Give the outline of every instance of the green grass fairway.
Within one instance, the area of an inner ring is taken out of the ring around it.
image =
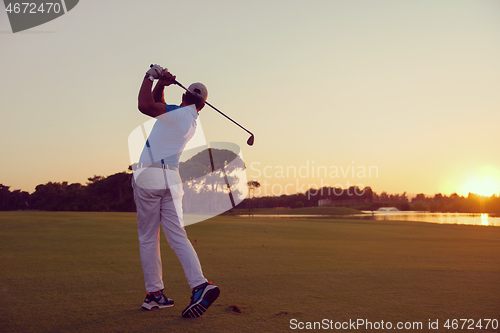
[[[386,221],[329,219],[219,217],[187,227],[188,234],[198,252],[206,277],[221,288],[221,296],[202,318],[188,320],[179,315],[189,301],[190,291],[180,265],[162,236],[163,269],[167,295],[175,300],[176,305],[171,308],[148,312],[140,309],[145,293],[139,255],[135,213],[26,212],[0,212],[0,332],[291,332],[290,321],[309,322],[327,319],[336,322],[364,319],[374,322],[422,322],[424,328],[407,332],[477,332],[481,330],[449,330],[442,327],[447,319],[500,319],[500,228]],[[440,329],[431,331],[427,327],[429,320],[439,319]],[[357,332],[383,332],[387,330],[333,330]]]

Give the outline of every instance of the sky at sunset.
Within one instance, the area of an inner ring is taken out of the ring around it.
[[[247,166],[247,178],[268,184],[261,195],[303,192],[310,187],[359,185],[372,187],[375,192],[442,194],[477,192],[489,195],[500,192],[500,9],[500,0],[401,1],[397,0],[341,1],[111,1],[83,0],[68,13],[43,25],[13,35],[3,6],[0,15],[0,132],[1,184],[32,192],[38,184],[63,181],[84,183],[93,175],[105,176],[126,170],[129,164],[128,135],[149,118],[137,111],[137,96],[144,74],[152,62],[167,67],[181,83],[203,82],[209,89],[208,101],[255,134],[254,147],[245,145],[249,135],[207,106],[199,113],[207,141],[236,143],[240,146]],[[167,103],[179,104],[183,90],[176,85],[165,90]]]

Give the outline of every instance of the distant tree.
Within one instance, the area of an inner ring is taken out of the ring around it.
[[[422,193],[420,193],[416,195],[412,200],[412,202],[421,201],[425,201],[426,199],[425,195]]]
[[[254,180],[253,181],[249,181],[247,182],[249,197],[247,201],[247,206],[248,210],[252,210],[254,209],[255,195],[255,190],[259,188],[261,185],[258,181]]]
[[[11,192],[9,203],[9,206],[10,210],[24,210],[29,209],[29,203],[30,197],[28,192],[19,190],[14,190],[16,191]]]
[[[0,210],[2,211],[6,210],[10,210],[9,204],[11,192],[10,194],[10,186],[5,186],[7,185],[0,184]]]
[[[410,204],[407,202],[402,202],[396,207],[400,210],[405,211],[409,211],[410,209]]]
[[[371,202],[373,199],[373,197],[374,193],[371,187],[367,186],[369,187],[365,187],[364,190],[362,197],[362,198],[367,199],[369,199]]]
[[[87,198],[88,206],[93,210],[131,211],[135,211],[135,205],[133,202],[133,190],[131,186],[131,180],[132,174],[125,172],[120,172],[106,177],[96,176],[92,178],[89,178],[90,184],[89,182],[85,190]],[[93,207],[94,204],[98,207]]]
[[[86,183],[89,184],[97,182],[105,177],[101,176],[94,175],[94,177],[89,177],[88,180],[89,182]]]

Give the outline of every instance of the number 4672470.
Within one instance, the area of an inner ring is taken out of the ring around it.
[[[19,14],[20,13],[25,14],[52,13],[59,13],[61,10],[61,5],[58,3],[41,3],[38,7],[36,3],[9,3],[6,8],[6,12],[11,13]]]

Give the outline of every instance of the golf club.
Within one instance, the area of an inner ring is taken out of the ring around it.
[[[215,110],[241,128],[251,135],[247,142],[248,145],[251,146],[254,144],[254,137],[253,133],[252,133],[235,121],[222,112],[206,101],[205,102],[206,104]],[[189,92],[187,88],[185,88],[182,84],[175,80],[174,83],[179,86],[185,90]],[[153,65],[149,66],[152,67]]]

